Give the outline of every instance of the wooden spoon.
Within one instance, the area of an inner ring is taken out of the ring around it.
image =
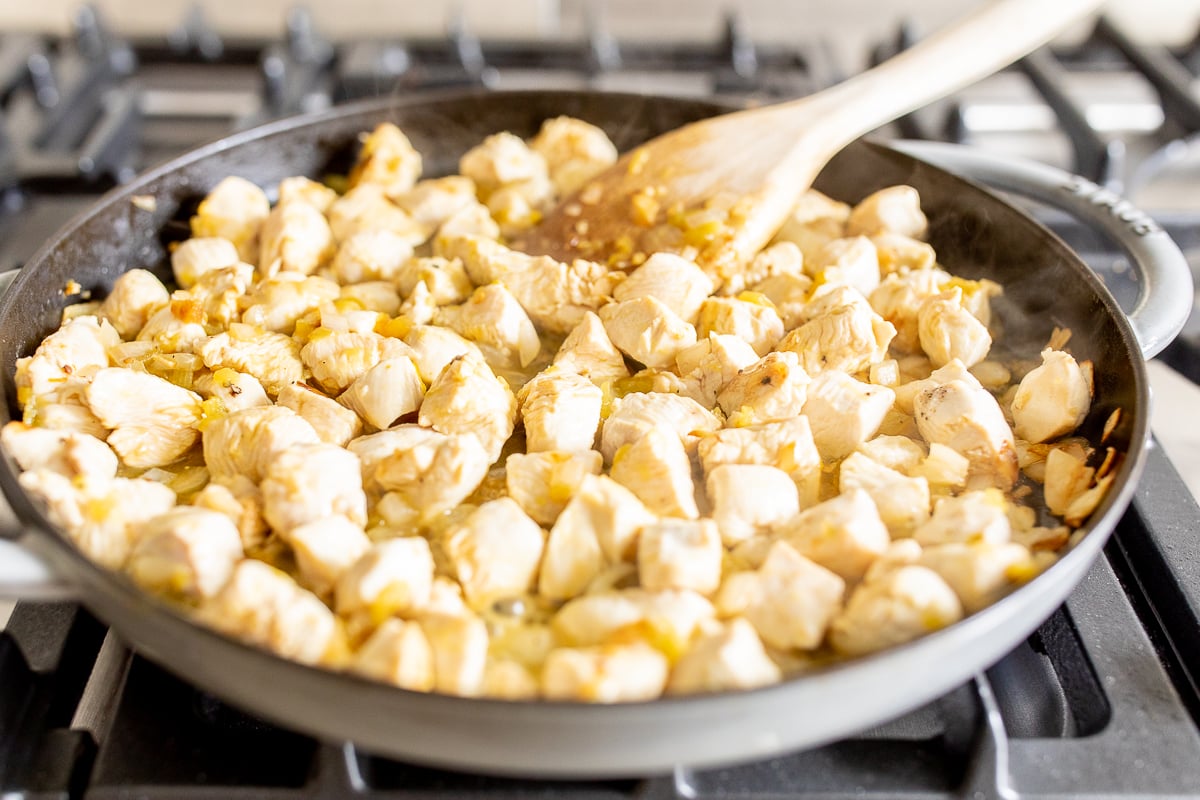
[[[625,268],[639,264],[650,253],[666,250],[692,257],[719,281],[741,266],[770,240],[822,167],[848,143],[883,124],[980,79],[1027,54],[1099,6],[1103,0],[1006,0],[991,3],[879,66],[820,93],[786,103],[736,112],[696,122],[651,140],[628,154],[554,209],[517,247],[564,260],[579,257]]]

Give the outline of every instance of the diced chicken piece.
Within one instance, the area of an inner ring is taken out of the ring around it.
[[[23,402],[35,398],[40,400],[55,395],[74,376],[80,377],[89,375],[102,368],[109,366],[108,350],[120,343],[120,336],[109,322],[93,316],[82,316],[69,321],[42,341],[31,358],[18,360],[16,380],[20,395],[27,386],[29,397],[18,397]]]
[[[783,323],[775,309],[768,304],[753,302],[737,298],[713,297],[705,300],[701,307],[697,323],[697,336],[702,339],[713,333],[733,335],[748,343],[759,356],[767,355],[783,336],[784,330]]]
[[[629,373],[621,353],[611,341],[600,318],[589,310],[567,336],[554,357],[554,365],[580,374],[599,386],[608,381],[627,377]]]
[[[389,427],[399,418],[415,411],[420,407],[424,394],[424,386],[410,357],[384,359],[361,375],[339,396],[338,401],[354,411],[366,422],[381,430]]]
[[[813,259],[805,261],[805,273],[826,283],[838,283],[849,286],[868,296],[879,286],[881,277],[878,251],[871,240],[863,235],[829,241],[820,248]]]
[[[263,544],[268,533],[267,525],[261,514],[262,505],[260,489],[244,475],[226,479],[227,484],[210,482],[196,494],[191,503],[196,507],[208,509],[223,514],[234,523],[239,533],[243,548],[247,552],[258,550]]]
[[[790,241],[797,245],[806,260],[812,259],[824,244],[834,239],[842,238],[846,235],[845,224],[851,212],[850,205],[833,200],[816,190],[809,189],[802,195],[777,235],[777,240]]]
[[[898,185],[882,189],[870,195],[854,207],[847,221],[847,232],[851,235],[871,236],[883,233],[895,233],[919,239],[926,233],[928,222],[920,207],[920,198],[917,190],[910,186]]]
[[[323,389],[331,394],[339,394],[374,366],[384,360],[411,356],[411,349],[400,340],[371,333],[335,332],[327,335],[310,337],[309,342],[299,352],[300,359]]]
[[[641,531],[638,542],[638,572],[641,585],[648,589],[690,589],[702,594],[715,592],[720,583],[723,551],[719,529],[711,519],[687,520],[672,519],[659,521],[646,526]]]
[[[809,423],[805,417],[799,416],[781,421],[720,430],[700,441],[698,452],[706,474],[725,464],[754,464],[775,467],[787,473],[798,489],[800,508],[807,508],[817,501],[821,476],[821,459],[813,441]]]
[[[887,357],[888,347],[895,334],[895,328],[871,310],[869,305],[864,303],[842,305],[819,315],[787,334],[778,345],[779,350],[797,353],[803,370],[813,375],[826,370],[838,370],[852,374],[863,371]]]
[[[419,375],[426,384],[432,383],[449,363],[459,356],[472,356],[483,362],[483,354],[476,345],[449,329],[430,325],[416,325],[403,336],[403,341],[411,347],[412,351],[411,357],[415,364]]]
[[[724,581],[716,600],[717,611],[724,616],[744,615],[767,644],[783,650],[811,650],[820,644],[831,621],[841,611],[846,582],[838,575],[803,556],[786,541],[776,541],[770,548],[765,560],[758,570],[734,573]]]
[[[792,242],[782,241],[773,244],[756,254],[751,261],[741,272],[728,276],[722,288],[722,292],[727,295],[736,295],[748,288],[755,287],[777,279],[792,277],[806,280],[803,270],[804,264],[803,255],[798,246]]]
[[[201,608],[199,619],[216,630],[302,663],[316,664],[326,660],[341,646],[340,628],[332,611],[314,595],[301,587],[285,573],[261,561],[246,558],[235,567],[232,577],[216,595]]]
[[[957,379],[922,390],[913,399],[914,414],[919,431],[926,442],[944,444],[970,460],[972,475],[985,476],[1003,489],[1010,488],[1017,478],[1018,466],[1013,434],[996,399],[976,382]]]
[[[476,201],[459,209],[439,227],[436,235],[433,240],[433,253],[435,257],[448,257],[445,249],[454,247],[460,238],[466,236],[478,236],[490,239],[498,239],[500,235],[499,226],[491,216],[486,206]]]
[[[522,183],[502,187],[491,193],[487,198],[486,205],[493,218],[499,224],[502,237],[511,238],[532,227],[543,218],[539,206],[544,204],[553,193],[553,186],[546,180],[532,184]]]
[[[486,475],[490,460],[475,436],[466,435],[449,435],[415,425],[403,425],[379,433],[355,439],[349,443],[348,449],[360,458],[362,466],[363,485],[372,491],[378,489],[399,494],[407,506],[429,516],[440,514],[457,506],[477,488]]]
[[[472,205],[476,202],[476,190],[473,180],[458,174],[444,177],[419,181],[410,190],[392,197],[393,201],[419,223],[431,229],[437,228],[462,208]]]
[[[323,184],[303,176],[294,176],[283,179],[280,183],[278,189],[278,203],[283,204],[293,202],[304,202],[325,214],[338,196],[337,192]]]
[[[710,333],[695,344],[679,352],[676,357],[676,366],[683,379],[687,395],[705,407],[710,408],[716,405],[718,394],[741,370],[755,363],[759,356],[752,347],[739,337],[726,334]]]
[[[180,243],[171,255],[172,269],[177,285],[185,290],[191,288],[203,274],[214,270],[233,267],[241,261],[236,247],[229,240],[219,237],[193,237]]]
[[[523,665],[513,660],[489,658],[485,669],[481,693],[485,697],[508,700],[533,700],[539,696],[540,688],[537,678]]]
[[[915,530],[914,539],[922,545],[935,545],[947,543],[985,543],[991,545],[1003,545],[1011,539],[1011,524],[1007,514],[1008,503],[1001,491],[994,489],[965,492],[959,496],[939,498],[930,519]]]
[[[970,463],[965,457],[950,448],[938,443],[932,443],[929,448],[929,453],[921,462],[910,470],[909,474],[915,477],[923,477],[934,487],[960,488],[966,485],[969,473]]]
[[[40,427],[31,427],[22,422],[12,421],[0,428],[0,442],[23,471],[47,469],[69,478],[85,476],[101,479],[114,477],[118,467],[118,457],[103,440],[85,433],[72,430],[56,430]]]
[[[639,630],[651,633],[663,644],[680,652],[686,649],[698,630],[714,621],[715,610],[709,601],[695,592],[687,590],[648,591],[638,588],[584,595],[568,602],[552,620],[553,630],[561,641],[573,646],[588,646],[602,644],[626,632]]]
[[[690,460],[679,437],[670,429],[651,429],[637,440],[618,449],[613,458],[610,474],[613,479],[632,491],[656,515],[694,519],[699,516],[696,500]]]
[[[1069,353],[1048,348],[1042,351],[1042,364],[1029,372],[1023,377],[1011,405],[1015,434],[1026,441],[1038,443],[1071,434],[1085,419],[1090,408],[1092,392],[1090,368],[1086,372]]]
[[[366,523],[366,500],[362,486],[360,461],[353,453],[337,446],[324,443],[296,444],[277,454],[266,468],[262,483],[264,517],[275,531],[284,535],[300,525],[341,514],[360,526]]]
[[[617,149],[603,130],[579,119],[561,116],[544,121],[537,135],[530,142],[530,148],[542,156],[548,168],[550,178],[560,196],[566,196],[580,189],[583,185],[617,160]]]
[[[782,679],[782,671],[768,656],[754,627],[744,619],[736,617],[718,631],[703,636],[696,641],[672,668],[666,691],[676,695],[752,689],[777,683]]]
[[[712,279],[692,261],[673,254],[665,253],[655,253],[613,290],[613,298],[619,302],[651,297],[659,301],[682,320],[688,323],[695,323],[704,302],[715,289]]]
[[[853,489],[863,489],[871,495],[882,519],[893,537],[900,538],[912,535],[913,531],[929,518],[931,498],[928,482],[922,477],[909,477],[874,461],[863,453],[853,453],[842,462],[839,474],[839,489],[844,492]]]
[[[100,307],[100,314],[111,322],[119,334],[126,339],[132,339],[138,334],[152,315],[170,302],[170,294],[160,280],[146,269],[132,269],[116,279],[109,294]]]
[[[952,381],[961,381],[971,388],[983,388],[977,378],[960,362],[953,361],[944,367],[932,370],[927,358],[920,356],[911,356],[898,363],[903,376],[908,381],[895,386],[896,402],[895,407],[899,412],[911,415],[914,413],[914,402],[917,395]]]
[[[471,435],[478,439],[491,463],[497,459],[505,443],[513,433],[516,411],[516,400],[505,382],[495,376],[484,362],[469,356],[455,358],[429,386],[419,413],[419,423],[442,433]]]
[[[277,406],[266,406],[242,410],[210,420],[203,433],[204,459],[214,480],[231,479],[241,474],[256,484],[262,480],[268,469],[281,453],[296,445],[320,442],[317,433],[307,421],[289,409]]]
[[[707,495],[712,507],[712,517],[719,527],[724,545],[730,547],[772,526],[792,518],[800,511],[796,486],[788,474],[772,466],[760,465],[724,464],[715,467],[708,473],[706,481]]]
[[[442,305],[462,303],[469,297],[473,289],[472,283],[461,261],[457,259],[448,259],[440,257],[410,259],[401,269],[396,277],[396,284],[401,293],[407,296],[415,290],[418,283],[424,283],[436,303]]]
[[[1013,587],[1037,574],[1038,570],[1028,549],[1017,543],[991,544],[984,542],[970,544],[957,542],[931,546],[924,550],[918,563],[938,573],[956,593],[966,613],[973,613],[991,604]]]
[[[800,357],[790,352],[771,352],[755,363],[741,370],[718,395],[717,401],[723,411],[737,426],[789,419],[801,413],[807,398],[807,389],[810,382],[809,374],[800,366]]]
[[[302,380],[304,372],[300,345],[288,335],[257,330],[248,326],[233,326],[229,332],[213,336],[199,346],[198,353],[210,369],[229,368],[252,375],[260,381],[269,396],[275,397],[285,386]]]
[[[566,526],[591,530],[608,563],[632,562],[636,555],[636,539],[641,528],[657,519],[632,492],[607,476],[585,476],[578,489],[572,495],[559,516],[555,528]],[[556,535],[552,529],[551,540]]]
[[[463,155],[459,162],[459,172],[474,181],[480,196],[485,198],[502,186],[529,181],[548,181],[547,163],[542,155],[532,150],[518,137],[511,133],[501,132],[490,136]]]
[[[335,607],[338,614],[347,617],[365,611],[376,624],[395,614],[405,615],[417,612],[426,606],[430,597],[434,571],[434,562],[427,539],[413,536],[390,539],[375,543],[342,574],[335,584]]]
[[[612,271],[605,265],[581,259],[563,262],[544,256],[532,256],[509,248],[487,237],[466,235],[457,237],[444,237],[440,240],[439,255],[460,260],[472,282],[480,286],[494,282],[503,283],[539,328],[553,332],[566,333],[578,324],[587,312],[597,310],[610,299],[623,274]]]
[[[105,368],[96,373],[86,393],[88,407],[104,425],[112,430],[107,442],[128,466],[139,469],[166,465],[182,457],[197,440],[201,411],[201,397],[154,375],[121,368]]]
[[[351,187],[366,183],[379,185],[390,195],[397,195],[411,189],[420,177],[422,169],[422,157],[402,131],[392,123],[384,122],[376,126],[374,130],[363,139],[363,144],[349,178]]]
[[[498,369],[514,366],[526,367],[538,355],[541,345],[536,328],[525,311],[509,291],[502,284],[490,284],[476,289],[465,303],[457,306],[447,306],[438,309],[434,318],[435,324],[449,327],[467,339],[477,344],[491,363]]]
[[[635,392],[613,400],[611,412],[600,431],[600,452],[610,464],[620,446],[633,443],[655,429],[675,432],[684,445],[684,450],[694,452],[698,442],[704,434],[720,431],[721,423],[712,413],[691,398],[657,392]]]
[[[395,286],[389,281],[378,280],[354,283],[342,286],[335,307],[342,305],[359,305],[364,311],[378,313],[391,317],[397,314],[401,305],[401,298]]]
[[[928,270],[936,264],[936,254],[933,247],[927,243],[898,233],[885,232],[870,237],[877,250],[880,270],[885,276],[902,271]]]
[[[592,448],[599,425],[603,394],[599,388],[585,378],[572,372],[552,368],[540,373],[522,388],[517,397],[526,435],[528,452],[551,451],[588,451]]]
[[[542,693],[547,699],[607,703],[647,701],[659,697],[666,686],[669,668],[667,658],[656,650],[644,644],[638,644],[583,648],[557,648],[548,655],[542,674]]]
[[[42,399],[35,399],[26,404],[22,417],[27,422],[48,430],[73,431],[103,440],[107,437],[108,431],[82,402],[83,385],[79,385],[74,397],[64,398],[64,402]]]
[[[146,479],[108,478],[86,474],[71,478],[44,468],[23,472],[19,477],[20,487],[45,502],[50,519],[64,528],[69,537],[84,554],[103,567],[118,569],[125,563],[135,539],[139,523],[165,512],[175,505],[176,497],[173,491],[162,484]]]
[[[172,294],[170,303],[156,312],[151,316],[138,334],[137,340],[143,342],[152,342],[162,353],[193,353],[208,340],[208,333],[203,324],[207,318],[204,305],[187,291],[178,291]]]
[[[962,289],[954,287],[946,291],[928,298],[922,302],[918,314],[918,328],[921,347],[935,367],[941,367],[956,359],[968,367],[975,366],[986,358],[992,343],[991,337],[986,327],[962,305]]]
[[[239,533],[233,522],[223,514],[202,508],[179,506],[146,521],[138,527],[138,538],[125,569],[136,583],[154,592],[193,601],[203,600],[214,596],[230,578],[235,566],[243,557],[243,547]]]
[[[803,511],[798,516],[776,527],[779,538],[794,547],[796,551],[850,582],[859,581],[873,562],[887,550],[890,540],[889,534],[870,495],[862,490],[852,489]]]
[[[870,295],[870,304],[879,315],[895,327],[896,335],[890,345],[902,353],[918,353],[921,347],[920,338],[919,313],[925,300],[937,295],[950,276],[946,272],[934,268],[889,274]]]
[[[208,374],[197,376],[194,386],[197,393],[205,399],[216,398],[226,413],[248,408],[272,404],[260,381],[252,375],[241,373],[225,367]]]
[[[505,497],[485,503],[447,532],[444,547],[471,608],[482,609],[499,599],[522,595],[532,588],[544,546],[545,533],[513,499]]]
[[[817,375],[808,386],[803,412],[809,421],[815,443],[824,458],[834,460],[848,455],[876,433],[894,402],[895,394],[891,389],[861,382],[842,372],[828,371]]]
[[[507,492],[533,520],[542,525],[552,525],[569,501],[576,495],[587,476],[601,474],[602,458],[596,450],[581,451],[544,451],[525,454],[513,453],[505,460]]]
[[[413,249],[409,239],[389,229],[370,229],[357,232],[341,243],[332,262],[333,272],[342,284],[379,280],[395,280],[411,257]]]
[[[390,619],[383,622],[355,654],[348,669],[358,675],[393,684],[407,690],[427,692],[435,687],[435,663],[433,650],[420,624],[396,619]]]
[[[241,262],[256,263],[258,259],[259,229],[270,212],[270,203],[264,191],[256,185],[240,177],[231,176],[223,179],[215,186],[198,206],[196,215],[191,218],[190,225],[193,237],[219,237],[230,241],[236,248]]]
[[[906,642],[950,625],[962,618],[962,606],[955,593],[937,573],[925,567],[910,565],[897,568],[859,585],[850,596],[843,612],[831,623],[829,640],[835,650],[849,656],[862,655]]]
[[[360,435],[362,428],[362,423],[357,414],[336,401],[308,387],[302,383],[295,383],[284,387],[279,393],[277,400],[278,405],[290,409],[309,423],[317,433],[321,441],[343,447],[352,439]]]
[[[682,319],[656,298],[647,296],[605,306],[599,311],[599,316],[612,343],[623,352],[635,360],[651,368],[667,368],[673,365],[676,357],[680,351],[696,343],[696,329]]]
[[[582,594],[606,566],[605,552],[600,543],[602,525],[608,528],[602,531],[611,539],[618,524],[627,529],[631,514],[644,513],[643,522],[654,520],[636,499],[625,507],[602,517],[603,507],[597,508],[595,501],[597,492],[593,488],[588,499],[580,499],[582,492],[573,496],[554,524],[547,539],[539,573],[538,591],[542,596],[555,600],[566,600]],[[635,529],[619,531],[627,537],[636,534]],[[513,474],[510,467],[509,478],[511,483]],[[510,456],[509,463],[518,455]]]
[[[370,548],[371,543],[360,524],[341,514],[315,519],[287,530],[282,537],[292,549],[300,577],[308,589],[322,596],[331,592],[339,578]]]
[[[336,242],[345,242],[359,232],[385,230],[393,232],[414,247],[424,242],[428,235],[428,229],[390,201],[383,186],[376,183],[361,183],[348,191],[331,205],[328,211],[328,224]]]
[[[325,217],[320,211],[305,203],[294,202],[277,205],[263,223],[261,230],[258,268],[261,276],[270,277],[281,271],[292,271],[307,275],[313,273],[334,255],[335,245],[333,236]]]
[[[438,614],[425,614],[420,618],[419,623],[433,650],[435,670],[434,690],[443,693],[469,697],[477,696],[482,692],[487,658],[488,634],[485,622],[474,616],[450,616]]]
[[[400,324],[405,325],[427,325],[433,322],[439,311],[439,305],[424,282],[418,282],[413,291],[402,303],[399,310]]]
[[[905,436],[889,435],[880,435],[858,446],[857,451],[879,464],[888,468],[911,476],[926,456],[926,451],[919,443]]]

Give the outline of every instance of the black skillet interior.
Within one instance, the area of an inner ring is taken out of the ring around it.
[[[356,104],[313,117],[287,120],[214,143],[155,170],[105,196],[97,205],[63,229],[30,261],[0,304],[0,357],[5,417],[17,415],[12,377],[16,358],[32,353],[38,341],[58,326],[61,307],[80,298],[64,296],[64,287],[72,280],[101,297],[119,274],[138,266],[170,278],[167,243],[187,236],[186,221],[201,197],[226,175],[239,175],[271,190],[284,177],[300,174],[318,177],[347,170],[361,132],[386,119],[397,123],[424,155],[426,176],[454,172],[459,155],[491,133],[505,129],[527,137],[546,119],[561,114],[581,117],[605,128],[622,151],[660,132],[728,109],[708,102],[582,92],[459,94]],[[907,182],[918,189],[931,223],[929,238],[947,269],[967,277],[988,277],[1005,286],[1005,300],[995,304],[1008,340],[1035,357],[1055,326],[1072,329],[1071,351],[1096,363],[1096,403],[1081,433],[1094,442],[1110,413],[1119,407],[1126,412],[1109,442],[1119,450],[1126,449],[1135,433],[1141,357],[1120,311],[1088,268],[1057,237],[1032,223],[1024,213],[966,181],[879,146],[859,141],[837,156],[818,177],[816,188],[851,203],[884,186]],[[29,503],[17,487],[12,462],[0,458],[0,479],[20,516],[46,524],[39,510]],[[154,197],[153,211],[131,201],[135,196]],[[1112,491],[1097,513],[1106,512],[1116,493]]]

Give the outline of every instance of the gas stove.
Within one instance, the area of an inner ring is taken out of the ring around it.
[[[1186,443],[1165,439],[1151,448],[1144,477],[1105,554],[1063,607],[1011,654],[964,686],[898,720],[824,747],[735,768],[675,773],[623,781],[520,781],[447,772],[374,757],[348,744],[320,742],[258,720],[173,677],[131,651],[77,604],[17,603],[0,637],[0,793],[21,798],[329,797],[808,798],[1194,797],[1200,784],[1200,510],[1181,475],[1200,477]],[[167,37],[126,40],[85,7],[70,38],[0,34],[0,269],[18,268],[55,229],[106,189],[146,167],[237,129],[361,97],[403,95],[448,87],[588,88],[718,97],[753,103],[803,95],[835,83],[851,71],[827,40],[755,41],[738,15],[726,17],[716,40],[680,42],[618,39],[593,14],[572,41],[482,40],[457,21],[443,37],[332,41],[300,10],[290,11],[280,40],[224,39],[194,11]],[[1200,111],[1193,89],[1200,69],[1200,43],[1179,52],[1133,45],[1121,29],[1103,20],[1082,43],[1036,53],[1016,67],[880,131],[882,137],[944,139],[1047,161],[1129,194],[1156,216],[1200,267]],[[1035,210],[1103,275],[1118,296],[1131,296],[1127,264],[1101,235],[1049,209]],[[1183,392],[1200,392],[1200,321],[1162,356]],[[876,61],[912,43],[921,33],[908,24],[870,54]]]

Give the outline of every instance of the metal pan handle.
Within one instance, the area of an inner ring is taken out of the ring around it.
[[[1126,254],[1140,279],[1137,301],[1128,317],[1145,359],[1150,359],[1164,349],[1183,327],[1192,311],[1194,287],[1190,268],[1179,248],[1153,219],[1116,194],[1084,178],[1054,167],[1018,158],[994,156],[968,147],[937,142],[900,141],[889,143],[897,150],[988,186],[1048,203],[1106,231]]]

